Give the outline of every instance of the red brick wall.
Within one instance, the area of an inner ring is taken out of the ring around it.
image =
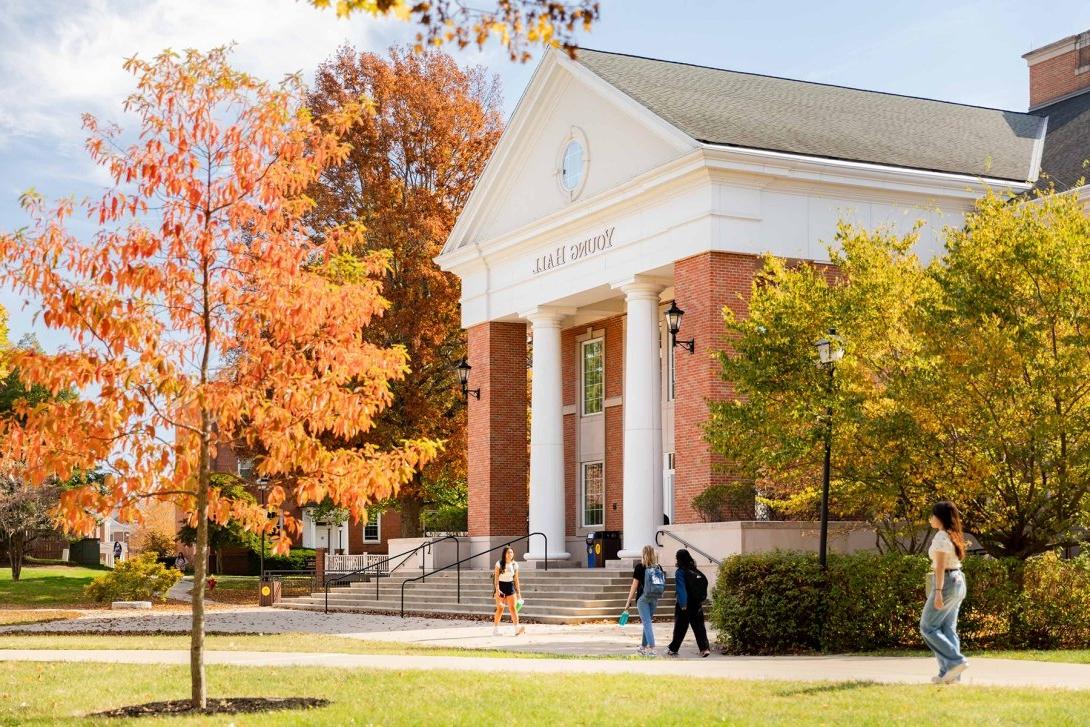
[[[605,490],[605,529],[610,530],[621,530],[623,511],[623,402],[621,406],[607,407],[605,411],[605,454],[604,465],[606,481]],[[617,397],[623,397],[624,387],[623,371],[624,363],[624,316],[616,316],[601,324],[605,331],[605,395],[607,400]]]
[[[529,456],[527,438],[527,371],[526,326],[522,323],[487,322],[468,329],[468,356],[471,367],[470,388],[480,388],[480,400],[470,397],[468,418],[469,535],[521,535],[527,533]]]
[[[380,519],[380,533],[381,541],[377,543],[364,543],[363,538],[363,523],[349,520],[349,526],[350,554],[369,553],[388,553],[388,540],[401,537],[400,512],[396,510],[387,510],[382,513]]]
[[[578,464],[577,460],[578,408],[574,412],[565,414],[564,421],[565,523],[565,534],[571,536],[575,536],[578,517]],[[586,326],[564,330],[561,335],[562,375],[562,402],[565,407],[577,406],[577,389],[579,366],[579,346],[576,338],[586,331]]]
[[[1068,52],[1032,65],[1029,69],[1030,83],[1030,108],[1034,107],[1090,86],[1090,71],[1076,73],[1077,68],[1078,50],[1074,49]]]
[[[574,537],[578,525],[579,511],[578,411],[580,348],[577,338],[586,334],[587,330],[604,331],[606,400],[623,395],[623,371],[624,349],[623,331],[624,315],[596,321],[562,331],[563,382],[563,404],[577,408],[573,413],[565,415],[564,443],[565,473],[566,533]],[[623,406],[607,406],[605,410],[605,451],[604,464],[605,486],[605,529],[620,530],[622,521]]]
[[[684,313],[679,338],[694,338],[696,349],[692,355],[680,349],[676,353],[675,446],[675,523],[699,522],[700,518],[691,505],[692,499],[711,485],[728,481],[731,477],[723,470],[724,460],[711,452],[703,436],[703,427],[708,415],[707,402],[711,399],[719,400],[731,395],[731,388],[720,378],[720,368],[713,354],[727,346],[722,311],[727,306],[738,316],[746,315],[754,276],[760,261],[754,256],[726,253],[710,252],[675,262],[675,300]],[[739,519],[753,519],[751,508],[746,511],[733,513]]]

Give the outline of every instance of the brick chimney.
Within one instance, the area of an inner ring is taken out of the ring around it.
[[[1076,35],[1072,35],[1027,53],[1023,57],[1029,66],[1030,86],[1030,101],[1029,106],[1031,111],[1060,99],[1090,90],[1090,30]]]

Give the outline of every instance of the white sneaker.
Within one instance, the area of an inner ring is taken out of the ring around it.
[[[947,684],[951,684],[960,679],[960,676],[969,666],[968,662],[965,661],[950,668],[942,678],[942,683]]]
[[[492,632],[493,637],[494,636],[500,636],[501,634],[499,627],[495,627]]]
[[[515,636],[519,636],[524,634],[525,632],[525,627],[520,626],[515,630],[513,635]]]
[[[931,684],[944,684],[942,675],[937,675],[930,678]]]

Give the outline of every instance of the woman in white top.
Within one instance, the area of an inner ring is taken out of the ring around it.
[[[961,651],[957,628],[958,612],[967,592],[961,561],[965,556],[965,542],[960,513],[952,502],[944,501],[934,505],[929,522],[937,531],[928,550],[932,563],[932,570],[928,575],[927,596],[920,621],[920,630],[924,641],[935,655],[939,665],[939,674],[931,679],[935,683],[947,684],[957,681],[969,665]]]
[[[519,617],[515,599],[521,599],[521,591],[518,573],[519,569],[512,547],[507,547],[501,552],[501,556],[494,568],[494,596],[496,604],[493,635],[499,635],[499,627],[505,605],[510,612],[516,636],[523,634],[526,628],[519,626]]]

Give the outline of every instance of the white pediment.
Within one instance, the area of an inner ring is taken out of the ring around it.
[[[681,157],[698,147],[698,143],[558,50],[549,52],[538,67],[444,249],[444,256],[468,245],[487,247],[488,243],[545,217],[572,209],[645,173]],[[558,175],[563,147],[571,138],[578,138],[585,149],[585,176],[574,198],[562,188]]]

